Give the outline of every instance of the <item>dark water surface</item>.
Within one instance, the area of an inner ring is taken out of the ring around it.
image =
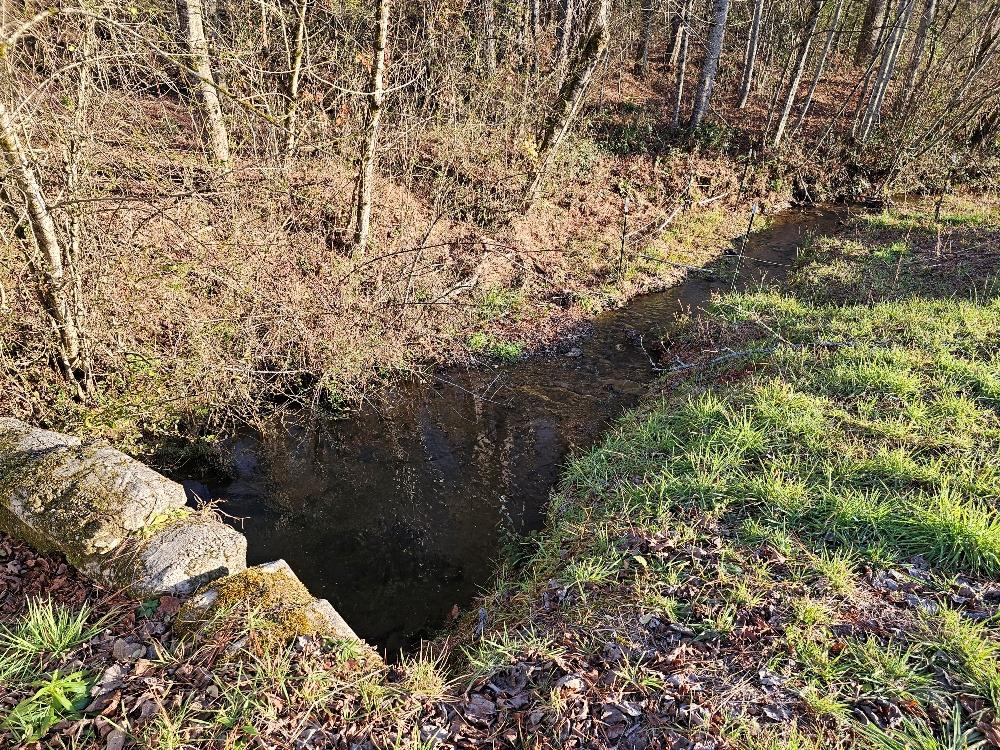
[[[286,417],[260,435],[231,440],[228,447],[235,480],[212,490],[248,537],[251,564],[285,558],[316,596],[327,597],[361,636],[392,654],[434,631],[456,604],[464,609],[493,575],[504,529],[525,533],[542,527],[547,501],[570,451],[591,446],[625,409],[636,404],[656,375],[649,355],[638,342],[655,342],[668,335],[678,313],[698,310],[715,294],[732,288],[732,274],[693,272],[675,288],[641,297],[594,320],[592,333],[566,346],[567,354],[540,356],[494,367],[446,370],[423,381],[406,381],[390,389],[381,405],[368,407],[341,421]],[[736,286],[741,289],[781,278],[808,233],[831,232],[841,215],[830,208],[783,213],[748,239]],[[718,269],[733,268],[734,259],[722,260]]]

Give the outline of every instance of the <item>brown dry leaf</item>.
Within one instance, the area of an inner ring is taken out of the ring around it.
[[[176,615],[180,608],[182,603],[182,599],[172,596],[162,596],[159,600],[159,604],[156,615],[166,617]]]
[[[1000,724],[995,719],[991,721],[982,721],[977,724],[977,729],[992,746],[996,748],[1000,748]]]

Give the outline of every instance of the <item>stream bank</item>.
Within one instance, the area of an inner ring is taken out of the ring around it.
[[[717,293],[745,289],[780,280],[808,235],[832,230],[844,214],[844,208],[823,207],[789,211],[771,218],[767,228],[735,242],[732,253],[706,269],[692,271],[673,289],[637,297],[623,307],[597,317],[590,330],[555,355],[533,356],[478,369],[449,369],[425,379],[404,381],[345,420],[325,420],[297,414],[274,420],[264,431],[227,440],[223,451],[235,479],[208,487],[208,493],[249,539],[249,563],[287,559],[311,591],[330,600],[361,637],[392,654],[411,647],[469,604],[493,576],[505,538],[542,529],[548,500],[569,454],[590,448],[625,411],[637,403],[662,368],[671,366],[670,339],[679,315],[694,313]]]

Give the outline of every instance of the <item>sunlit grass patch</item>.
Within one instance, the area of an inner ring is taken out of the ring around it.
[[[59,659],[79,645],[91,639],[100,632],[108,616],[94,620],[90,607],[86,604],[75,610],[47,599],[33,599],[28,602],[25,612],[19,619],[8,625],[0,625],[0,685],[34,680],[47,659]]]

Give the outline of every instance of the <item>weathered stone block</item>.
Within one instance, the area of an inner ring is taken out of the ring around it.
[[[0,419],[0,528],[33,544],[38,550],[62,552],[69,562],[96,581],[112,587],[130,587],[137,595],[183,594],[216,577],[245,570],[246,539],[207,513],[195,513],[187,508],[184,488],[117,450],[104,446],[88,445],[76,438],[35,428],[9,418]]]
[[[315,635],[346,640],[361,640],[328,601],[314,598],[283,559],[274,562],[249,568],[242,572],[213,582],[205,587],[184,604],[178,616],[180,630],[192,631],[211,621],[217,614],[224,613],[228,616],[239,615],[241,611],[253,610],[255,620],[263,630],[276,640],[284,640],[297,635]]]

